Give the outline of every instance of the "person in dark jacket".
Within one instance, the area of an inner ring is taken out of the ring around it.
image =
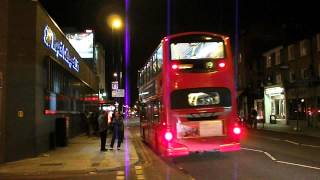
[[[108,125],[107,117],[107,113],[108,112],[104,111],[99,115],[98,120],[99,129],[101,144],[100,151],[107,151],[106,147],[105,149],[107,135]]]
[[[251,114],[250,117],[251,115],[251,119],[252,125],[251,123],[251,128],[253,128],[257,129],[257,116],[258,114],[256,110],[254,109],[251,110]]]
[[[117,149],[120,150],[120,147],[123,140],[123,135],[124,129],[123,118],[119,112],[117,110],[114,114],[114,117],[112,119],[113,133],[111,142],[110,147],[111,150],[113,150],[113,146],[116,138],[118,140],[117,145]]]

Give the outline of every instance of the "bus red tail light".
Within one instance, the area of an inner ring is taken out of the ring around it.
[[[173,136],[171,132],[166,132],[164,136],[166,141],[170,142],[173,138]]]
[[[172,66],[171,66],[173,70],[174,70],[178,69],[178,65],[176,64],[172,64]]]
[[[172,64],[171,67],[173,70],[177,70],[178,68],[178,70],[189,69],[193,68],[193,64]]]
[[[217,64],[217,68],[218,70],[222,70],[226,68],[226,66],[227,66],[225,61],[219,61]]]
[[[237,127],[234,127],[233,129],[233,133],[236,135],[240,135],[241,133],[241,128]]]

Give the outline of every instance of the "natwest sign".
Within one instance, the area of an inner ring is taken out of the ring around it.
[[[57,58],[61,58],[68,66],[71,69],[77,71],[75,72],[79,72],[80,67],[79,66],[79,62],[76,58],[76,57],[70,55],[68,48],[66,47],[65,46],[62,41],[60,41],[57,39],[55,34],[48,25],[46,26],[45,27],[43,33],[43,40],[44,44],[54,52]]]

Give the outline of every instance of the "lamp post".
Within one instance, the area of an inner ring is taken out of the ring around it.
[[[121,72],[122,66],[120,44],[118,44],[119,42],[120,37],[115,36],[115,32],[117,31],[121,31],[122,27],[122,21],[120,16],[118,15],[112,14],[114,15],[110,15],[108,19],[108,24],[111,28],[112,32],[111,37],[111,46],[112,62],[115,72],[113,75],[116,81],[118,81],[118,86],[121,90],[122,86],[122,74]],[[120,98],[118,97],[116,97],[116,101],[121,105],[118,107],[121,107],[122,103]],[[115,59],[115,54],[119,55],[118,56],[117,61]],[[114,42],[116,45],[116,51],[114,48]],[[114,39],[115,37],[115,41]]]

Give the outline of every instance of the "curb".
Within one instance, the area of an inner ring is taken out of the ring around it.
[[[302,136],[306,137],[319,138],[320,138],[320,134],[319,136],[309,135],[311,134],[306,134],[302,132],[295,132],[281,131],[269,129],[262,129],[264,128],[254,129],[246,128],[246,131],[260,131],[273,132],[285,134],[294,135]],[[320,128],[319,131],[320,133]]]

